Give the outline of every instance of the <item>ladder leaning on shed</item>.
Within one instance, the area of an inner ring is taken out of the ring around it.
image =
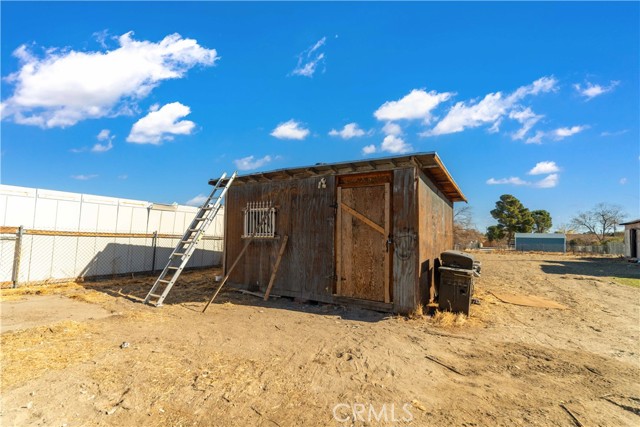
[[[179,277],[195,250],[198,242],[214,219],[222,206],[222,201],[228,189],[237,175],[235,171],[223,187],[221,186],[226,177],[226,173],[217,181],[211,193],[199,210],[180,241],[170,256],[168,262],[147,295],[144,301],[145,304],[150,303],[157,307],[161,306],[164,300]]]

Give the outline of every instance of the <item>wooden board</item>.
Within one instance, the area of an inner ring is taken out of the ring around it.
[[[384,233],[389,227],[388,223],[389,199],[386,189],[388,184],[377,185],[346,187],[339,187],[340,201],[338,208],[341,212],[340,226],[338,230],[340,246],[338,250],[340,257],[337,261],[340,265],[339,270],[339,296],[384,302],[389,302],[388,278],[384,278],[389,271],[386,253],[386,237]]]
[[[325,300],[333,294],[334,279],[334,256],[335,200],[336,194],[335,177],[329,176],[282,181],[251,183],[231,187],[226,197],[225,214],[225,258],[229,266],[242,248],[243,216],[242,210],[247,202],[272,201],[276,208],[276,232],[280,238],[264,240],[257,239],[251,244],[242,260],[229,279],[231,283],[246,285],[247,289],[254,291],[266,289],[284,236],[288,234],[289,240],[273,285],[272,294],[277,295],[291,294],[313,300]],[[325,185],[320,185],[323,178]]]
[[[276,275],[278,271],[282,258],[285,249],[288,241],[288,235],[285,235],[281,245],[281,247],[275,264],[266,290],[264,296],[264,300],[267,301],[274,283]]]
[[[417,217],[418,212],[417,205],[415,168],[394,169],[392,199],[392,229],[393,241],[392,274],[393,281],[392,296],[395,312],[408,313],[415,309],[419,302],[418,279],[418,263],[417,242],[418,238]]]

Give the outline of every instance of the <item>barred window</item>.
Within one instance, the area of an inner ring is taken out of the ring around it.
[[[275,227],[276,225],[276,208],[272,206],[272,202],[248,202],[246,207],[244,210],[244,225],[242,238],[276,238],[276,233]]]

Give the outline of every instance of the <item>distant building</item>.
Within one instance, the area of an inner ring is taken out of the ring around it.
[[[565,234],[530,233],[515,233],[515,249],[518,251],[531,251],[554,252],[566,252],[566,238]]]
[[[638,235],[640,234],[640,218],[635,220],[619,224],[625,226],[624,237],[624,256],[632,258],[638,258],[640,251],[640,240]]]

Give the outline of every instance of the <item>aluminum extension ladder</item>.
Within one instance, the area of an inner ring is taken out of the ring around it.
[[[222,176],[216,183],[211,193],[198,212],[178,244],[170,256],[168,262],[145,298],[144,303],[148,303],[160,307],[196,249],[197,243],[216,216],[222,205],[222,200],[233,181],[237,175],[235,171],[223,187],[221,186],[227,174],[225,172]]]

